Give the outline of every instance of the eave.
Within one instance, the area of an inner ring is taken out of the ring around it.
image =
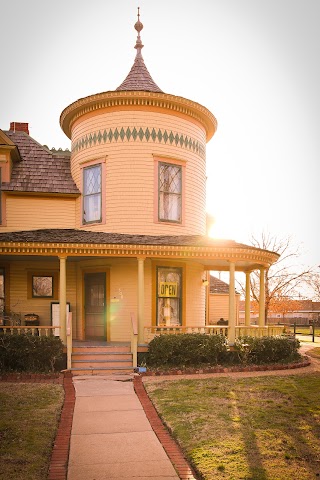
[[[202,264],[206,270],[215,270],[228,271],[230,262],[235,262],[237,271],[248,271],[263,267],[267,268],[279,258],[278,254],[264,250],[259,249],[235,247],[209,246],[202,247],[196,246],[153,245],[111,244],[95,244],[61,243],[23,242],[0,242],[0,255],[29,256],[49,256],[82,257],[126,257],[130,258],[143,257],[166,260],[177,261],[193,261]]]
[[[72,127],[76,120],[89,113],[101,110],[110,110],[115,108],[122,109],[135,109],[152,110],[156,109],[172,115],[184,115],[200,123],[206,131],[206,140],[209,141],[214,134],[217,128],[217,121],[213,114],[205,107],[200,104],[184,98],[168,94],[142,91],[110,91],[89,96],[76,101],[64,109],[60,117],[60,125],[65,134],[71,139]]]

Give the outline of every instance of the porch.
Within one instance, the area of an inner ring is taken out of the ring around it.
[[[144,343],[138,343],[138,334],[137,323],[132,315],[132,333],[131,342],[71,340],[72,333],[70,329],[67,334],[67,340],[65,350],[67,357],[67,369],[72,370],[74,375],[125,374],[132,373],[138,364],[138,352],[148,352],[148,345],[153,338],[160,335],[196,334],[215,335],[222,335],[229,339],[230,335],[230,327],[218,325],[194,326],[152,326],[144,328]],[[34,326],[30,327],[26,326],[6,325],[8,326],[1,326],[0,331],[5,335],[23,335],[27,334],[43,336],[57,335],[60,331],[60,327],[44,326]],[[284,327],[271,325],[261,327],[256,325],[248,326],[241,326],[236,326],[233,336],[235,338],[246,336],[258,337],[269,336],[268,337],[281,335]]]

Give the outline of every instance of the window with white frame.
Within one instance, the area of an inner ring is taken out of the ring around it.
[[[91,166],[83,169],[83,224],[98,222],[102,222],[102,173],[101,164]]]
[[[181,166],[169,163],[159,162],[158,167],[158,192],[159,196],[158,205],[158,217],[160,221],[173,222],[181,223],[182,219],[182,168]]]

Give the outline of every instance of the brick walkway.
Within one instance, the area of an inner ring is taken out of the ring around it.
[[[167,429],[166,429],[158,415],[156,410],[148,396],[144,388],[142,381],[142,377],[136,376],[138,377],[134,377],[134,388],[152,428],[163,447],[176,470],[181,480],[195,480],[196,478],[192,469],[186,460],[179,446],[173,439]]]
[[[67,478],[68,460],[69,456],[71,433],[75,400],[75,391],[72,379],[72,375],[68,372],[64,374],[63,383],[65,397],[60,419],[58,430],[55,438],[47,480],[66,480]]]

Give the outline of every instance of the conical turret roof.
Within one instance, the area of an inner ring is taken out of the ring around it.
[[[163,93],[163,92],[154,81],[151,76],[144,62],[141,52],[143,45],[140,36],[140,31],[143,29],[143,25],[140,21],[139,7],[138,10],[138,20],[134,27],[138,33],[137,39],[135,47],[137,52],[133,65],[129,73],[126,78],[116,90],[117,91],[143,91],[156,92]]]

